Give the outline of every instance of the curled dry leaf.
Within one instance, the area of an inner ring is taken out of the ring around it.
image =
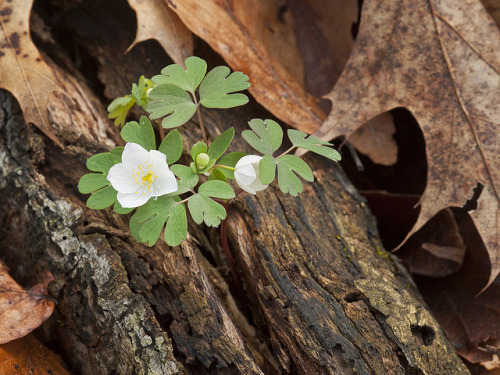
[[[47,298],[46,294],[49,283],[54,280],[49,271],[46,271],[43,283],[35,285],[30,290],[25,290],[21,287],[8,275],[6,266],[0,263],[0,345],[24,336],[42,324],[52,313],[55,305],[53,301]]]
[[[41,131],[62,148],[49,123],[47,111],[47,101],[51,93],[56,90],[60,90],[55,75],[49,66],[45,63],[31,39],[29,23],[29,19],[33,0],[0,0],[0,87],[12,93],[19,102],[26,121],[35,124]]]
[[[253,85],[249,90],[257,101],[279,118],[294,127],[310,133],[318,129],[325,116],[323,111],[316,104],[317,100],[309,94],[284,66],[276,61],[275,52],[271,53],[266,47],[269,43],[269,36],[273,33],[266,33],[261,30],[269,30],[260,26],[261,19],[247,16],[249,11],[255,14],[261,6],[270,6],[264,1],[257,2],[253,1],[230,2],[218,0],[206,0],[201,7],[200,2],[195,0],[169,0],[168,4],[190,30],[208,43],[213,49],[219,53],[233,69],[241,71],[248,75]],[[277,1],[273,1],[274,9],[270,14],[275,17],[279,17],[279,7]]]
[[[173,11],[167,5],[166,1],[162,0],[128,0],[129,5],[135,10],[137,17],[137,31],[135,41],[128,47],[127,52],[133,48],[138,43],[150,39],[156,39],[174,62],[183,66],[185,59],[193,54],[193,39],[192,34]]]
[[[16,340],[0,346],[0,374],[19,374],[42,375],[52,374],[53,375],[66,375],[70,373],[63,367],[61,359],[43,345],[32,333],[20,339]]]
[[[487,248],[492,267],[488,284],[489,286],[500,272],[500,135],[498,131],[500,114],[498,99],[500,95],[500,32],[479,0],[442,0],[401,2],[396,0],[381,2],[366,0],[363,6],[360,28],[352,53],[343,73],[329,97],[334,104],[331,114],[316,135],[328,141],[342,134],[349,136],[361,125],[378,114],[396,107],[407,107],[421,126],[425,138],[428,164],[427,187],[420,201],[421,209],[418,220],[408,236],[413,234],[438,212],[447,207],[462,207],[472,197],[476,186],[483,188],[477,202],[477,209],[469,212]]]
[[[462,266],[466,251],[466,247],[451,209],[448,208],[441,211],[428,222],[405,243],[398,253],[399,256],[412,273],[432,277],[444,277],[452,274],[458,271]]]

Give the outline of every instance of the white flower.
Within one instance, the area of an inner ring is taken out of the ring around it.
[[[177,191],[178,187],[175,176],[168,166],[165,154],[155,150],[148,151],[138,144],[132,143],[127,143],[122,154],[122,163],[119,163],[110,168],[107,177],[114,189],[118,191],[117,198],[119,203],[125,208],[139,207],[144,204],[152,197],[156,197]]]
[[[262,158],[261,156],[253,155],[248,155],[243,157],[239,160],[235,166],[235,170],[234,174],[236,182],[241,188],[247,192],[255,195],[257,191],[261,191],[267,188],[268,186],[261,183],[259,176],[259,163]]]

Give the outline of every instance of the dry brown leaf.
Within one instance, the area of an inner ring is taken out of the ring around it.
[[[156,39],[172,59],[176,63],[184,67],[184,60],[193,54],[193,39],[192,34],[173,11],[169,8],[164,0],[128,0],[129,5],[135,10],[137,17],[137,31],[135,41],[128,47],[127,52],[133,48],[138,43],[150,39]]]
[[[415,278],[422,294],[432,310],[434,315],[450,341],[455,347],[458,353],[472,363],[479,363],[487,369],[500,368],[499,354],[500,350],[500,279],[495,280],[490,287],[479,296],[477,294],[488,280],[489,262],[487,261],[486,250],[471,221],[467,216],[463,217],[458,216],[458,223],[467,251],[463,266],[459,272],[445,278]]]
[[[395,131],[395,127],[392,115],[388,112],[385,112],[369,120],[355,131],[348,140],[358,151],[366,155],[375,163],[389,166],[395,164],[397,160],[398,150],[397,145],[393,137]]]
[[[0,262],[0,345],[24,336],[42,324],[52,313],[55,305],[54,302],[46,297],[48,284],[53,281],[53,277],[47,270],[44,276],[44,282],[33,286],[30,290],[25,290],[21,287],[9,276],[7,267]]]
[[[261,31],[259,20],[251,17],[244,17],[240,11],[235,11],[236,2],[229,2],[221,0],[206,0],[201,3],[195,0],[169,0],[168,4],[190,30],[204,40],[216,51],[220,54],[233,69],[241,71],[248,75],[252,84],[250,91],[256,100],[283,121],[296,128],[311,133],[318,129],[325,116],[321,109],[317,106],[315,98],[306,92],[303,86],[295,80],[289,72],[279,63],[275,59],[265,46],[269,44],[265,36],[270,34]],[[267,2],[247,2],[246,11],[256,12],[256,8]],[[279,7],[275,7],[274,18],[279,17]]]
[[[472,196],[477,183],[484,187],[477,201],[477,209],[469,212],[487,247],[492,266],[488,286],[500,272],[500,134],[498,130],[500,114],[499,98],[500,94],[500,32],[479,0],[383,1],[366,0],[363,6],[360,30],[352,53],[343,73],[329,98],[333,103],[333,109],[327,120],[316,135],[324,139],[330,140],[340,135],[349,136],[362,124],[379,114],[396,107],[406,107],[415,117],[422,128],[426,144],[428,167],[427,187],[420,201],[421,209],[419,217],[409,236],[420,228],[439,211],[447,207],[462,207]]]
[[[61,359],[43,345],[32,333],[20,339],[15,340],[6,344],[0,345],[0,374],[11,375],[23,375],[27,374],[34,375],[45,375],[49,374],[56,375],[65,375],[70,373],[63,366]]]
[[[26,122],[35,124],[40,130],[62,148],[49,123],[47,111],[47,101],[50,94],[56,90],[60,90],[55,75],[49,66],[45,63],[31,39],[29,23],[29,19],[33,0],[0,0],[0,87],[12,93],[18,101],[22,109]]]

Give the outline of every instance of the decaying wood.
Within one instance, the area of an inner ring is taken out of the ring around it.
[[[126,218],[107,210],[97,212],[85,209],[85,197],[77,193],[76,184],[85,171],[85,160],[94,153],[108,149],[120,141],[116,129],[105,117],[104,104],[85,83],[75,67],[64,59],[65,51],[51,51],[60,65],[52,64],[67,93],[51,98],[49,111],[55,132],[65,147],[64,151],[25,122],[13,96],[0,91],[0,256],[11,269],[14,276],[27,284],[35,282],[46,268],[56,277],[49,294],[59,302],[53,315],[41,330],[45,339],[52,342],[74,372],[84,374],[464,374],[468,372],[440,330],[407,273],[398,260],[382,248],[373,219],[364,202],[339,167],[307,155],[314,167],[316,182],[307,186],[299,198],[282,195],[275,186],[255,196],[244,196],[229,205],[229,238],[245,294],[241,293],[229,272],[215,231],[191,228],[189,239],[175,249],[159,242],[153,249],[137,244],[128,233]],[[128,57],[117,53],[130,42],[117,37],[128,33],[125,16],[118,22],[98,23],[98,13],[88,4],[86,26],[68,18],[69,31],[99,67],[99,78],[110,96],[123,95],[133,79],[142,73],[139,62],[159,71],[165,62],[159,49],[155,45],[136,46]],[[255,105],[229,111],[205,111],[205,122],[212,138],[231,125],[239,134],[250,117],[267,116]],[[197,139],[192,122],[184,135],[192,140]],[[234,147],[246,147],[239,139]]]

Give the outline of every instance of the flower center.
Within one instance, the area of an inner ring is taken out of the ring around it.
[[[149,164],[148,162],[144,162],[146,168],[143,168],[143,165],[139,165],[137,170],[133,170],[133,176],[137,185],[143,186],[146,185],[147,190],[152,191],[151,185],[152,185],[154,179],[159,177],[153,173],[155,172],[152,170],[153,164]],[[143,192],[144,196],[147,193]]]
[[[153,180],[153,175],[150,171],[148,174],[142,177],[142,179],[143,183],[148,182],[148,184],[151,184]]]

